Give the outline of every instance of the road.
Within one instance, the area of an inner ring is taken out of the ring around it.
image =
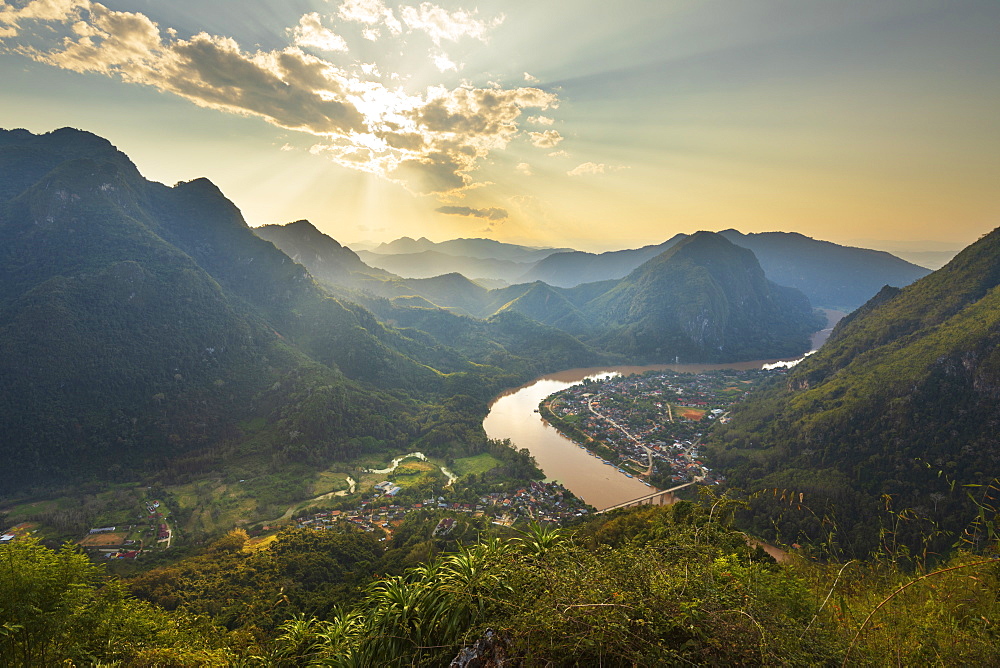
[[[651,475],[653,470],[653,463],[652,450],[647,446],[629,433],[627,430],[612,419],[602,414],[595,409],[593,405],[594,399],[588,399],[588,409],[596,416],[606,421],[619,430],[628,438],[632,440],[635,444],[641,447],[645,450],[648,459],[647,470],[645,474],[647,477]],[[601,397],[598,393],[597,398]]]

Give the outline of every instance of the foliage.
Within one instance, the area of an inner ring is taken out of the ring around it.
[[[441,665],[485,637],[515,665],[889,665],[989,665],[1000,651],[1000,545],[992,534],[976,554],[960,550],[935,568],[910,570],[890,555],[865,562],[817,561],[793,554],[777,564],[732,524],[732,515],[742,504],[706,493],[700,501],[623,510],[593,518],[573,529],[534,525],[507,537],[482,533],[471,544],[454,546],[450,552],[424,551],[419,563],[399,573],[370,579],[387,566],[368,534],[307,530],[286,531],[266,549],[249,549],[246,534],[236,530],[212,545],[205,554],[134,580],[131,588],[160,602],[166,609],[132,598],[121,584],[104,582],[99,569],[68,547],[55,552],[28,538],[0,549],[0,585],[11,594],[0,601],[0,651],[12,665],[51,665],[67,658],[78,665],[102,662],[120,665],[230,665],[321,666]],[[396,536],[407,545],[422,545],[432,524],[412,517]]]
[[[856,556],[865,556],[878,544],[879,512],[886,494],[896,509],[908,508],[923,519],[905,525],[899,542],[916,551],[930,524],[944,532],[933,543],[938,552],[951,544],[976,510],[964,485],[988,485],[1000,466],[1000,453],[995,446],[1000,422],[1000,274],[1000,231],[994,231],[961,253],[951,264],[901,290],[887,289],[840,324],[823,348],[790,371],[787,378],[737,407],[728,425],[720,426],[711,439],[712,466],[722,469],[732,483],[755,490],[775,488],[804,493],[818,516],[824,516],[826,504],[835,503],[840,510],[841,543]],[[785,539],[796,540],[794,533],[785,527]]]
[[[295,614],[326,615],[336,606],[352,601],[358,590],[376,570],[382,551],[377,541],[368,534],[357,530],[319,531],[308,529],[285,529],[266,550],[244,550],[246,534],[237,529],[217,541],[202,555],[150,571],[132,580],[130,586],[134,595],[169,609],[208,615],[229,629],[248,629],[265,633],[272,632],[282,621]]]
[[[185,614],[170,614],[159,608],[132,598],[120,582],[102,580],[102,570],[68,545],[57,551],[44,547],[31,537],[24,537],[0,549],[0,589],[5,593],[0,599],[0,655],[9,666],[50,666],[67,661],[80,665],[111,661],[126,665],[228,665],[235,654],[224,645],[235,640],[221,635],[205,620]]]

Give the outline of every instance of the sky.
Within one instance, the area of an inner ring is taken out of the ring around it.
[[[834,242],[930,249],[965,246],[1000,224],[1000,3],[996,0],[588,0],[432,2],[377,0],[108,0],[0,0],[0,127],[42,133],[70,125],[103,136],[129,155],[147,178],[169,184],[207,176],[239,207],[250,226],[307,219],[340,243],[425,236],[436,241],[464,237],[599,251],[659,243],[679,232],[735,228],[743,232],[793,231]]]

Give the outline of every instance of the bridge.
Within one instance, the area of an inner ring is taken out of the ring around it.
[[[668,495],[679,490],[697,484],[701,479],[699,476],[696,480],[676,486],[670,489],[658,491],[635,499],[614,505],[596,512],[600,514],[622,508],[643,505],[664,505]]]

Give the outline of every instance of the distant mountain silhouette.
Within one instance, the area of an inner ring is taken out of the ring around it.
[[[373,249],[374,254],[411,254],[432,251],[454,256],[486,259],[505,260],[515,262],[535,262],[553,253],[573,250],[565,248],[541,248],[505,243],[483,238],[463,238],[434,243],[424,237],[414,240],[408,237],[403,237],[392,242],[384,243]]]
[[[769,278],[777,283],[799,288],[815,306],[850,311],[860,306],[877,293],[884,284],[903,287],[928,274],[929,270],[901,259],[886,252],[845,246],[810,238],[799,233],[773,232],[744,234],[731,229],[719,233],[737,245],[752,250]]]
[[[500,279],[508,283],[514,281],[534,264],[530,262],[517,262],[509,260],[455,255],[435,250],[426,250],[421,252],[390,254],[382,254],[362,250],[358,256],[371,266],[380,268],[406,278],[428,278],[449,273],[460,273],[469,278],[482,278]]]
[[[927,274],[929,270],[898,258],[886,252],[843,246],[810,238],[797,233],[776,232],[745,234],[730,229],[719,233],[735,244],[753,251],[768,278],[778,284],[800,289],[814,306],[849,311],[861,305],[886,284],[902,287]],[[552,255],[539,262],[521,277],[521,281],[541,280],[555,286],[572,287],[584,282],[622,278],[645,261],[676,244],[684,235],[676,235],[662,244],[635,249],[594,254],[577,251]]]
[[[520,282],[543,281],[556,287],[573,287],[580,284],[612,279],[621,279],[643,263],[668,249],[687,235],[679,234],[662,243],[635,249],[612,251],[597,254],[580,251],[574,251],[552,254],[536,263],[530,270],[520,277]]]

